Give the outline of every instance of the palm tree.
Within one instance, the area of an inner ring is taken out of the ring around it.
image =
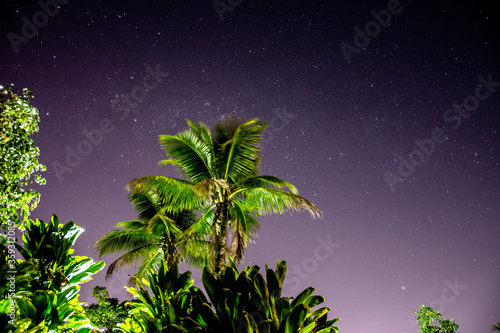
[[[295,186],[277,177],[265,175],[258,175],[258,168],[261,158],[260,141],[263,130],[268,126],[256,118],[245,122],[234,120],[226,120],[216,124],[213,134],[203,122],[195,123],[188,121],[189,129],[174,135],[160,135],[160,143],[169,158],[159,163],[166,165],[171,164],[177,167],[186,180],[160,176],[141,177],[130,182],[128,186],[131,193],[142,193],[152,191],[158,195],[159,200],[179,209],[197,210],[201,211],[201,216],[191,229],[185,232],[186,237],[201,229],[211,226],[212,256],[212,270],[217,274],[226,262],[229,255],[237,263],[241,262],[248,242],[256,235],[259,224],[257,217],[273,213],[281,214],[287,211],[307,211],[314,217],[320,216],[321,212],[315,205],[299,195]],[[226,248],[229,228],[230,234],[230,248]]]
[[[498,321],[495,326],[494,324],[492,327],[492,331],[500,331],[500,324]]]
[[[133,220],[121,222],[115,225],[116,230],[111,231],[96,242],[95,246],[101,256],[126,252],[108,266],[106,279],[110,278],[117,269],[139,263],[135,277],[139,278],[146,277],[152,267],[155,272],[163,258],[169,267],[181,260],[195,267],[205,266],[207,258],[202,253],[207,250],[207,243],[199,238],[197,233],[189,233],[192,237],[188,239],[183,232],[187,230],[196,221],[196,216],[188,210],[181,210],[174,212],[165,204],[160,204],[156,195],[152,192],[144,192],[139,194],[131,194],[130,199],[135,209],[138,213],[138,220]],[[135,284],[135,280],[132,276],[129,281],[129,285]]]

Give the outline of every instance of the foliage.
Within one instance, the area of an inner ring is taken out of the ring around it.
[[[128,316],[128,311],[125,307],[124,302],[120,303],[119,304],[117,298],[110,298],[108,292],[105,287],[97,286],[93,288],[92,296],[98,300],[98,304],[92,304],[84,308],[87,316],[94,326],[101,327],[105,327],[107,332],[112,332],[118,324],[123,323]]]
[[[450,321],[444,318],[440,318],[443,316],[437,311],[431,307],[426,307],[425,305],[421,305],[420,309],[414,312],[418,314],[417,320],[421,333],[456,333],[459,327],[460,326],[455,323],[453,317]]]
[[[22,220],[26,219],[32,210],[36,208],[40,198],[40,194],[32,189],[26,190],[22,187],[35,183],[45,185],[45,181],[38,172],[47,168],[38,162],[39,150],[30,136],[37,134],[39,129],[38,125],[39,119],[38,110],[29,104],[29,99],[33,97],[29,90],[24,89],[21,95],[14,93],[10,87],[0,87],[0,215],[0,228],[5,228],[12,225],[18,226]],[[33,173],[34,179],[30,178]]]
[[[131,287],[128,289],[135,299],[127,304],[131,307],[131,313],[135,324],[139,326],[142,332],[182,332],[187,330],[183,324],[190,314],[190,310],[192,294],[198,290],[192,286],[194,281],[190,280],[191,272],[186,272],[180,275],[178,272],[177,264],[172,265],[169,270],[164,260],[162,261],[157,273],[149,275],[149,280],[142,279],[142,283],[138,281],[138,289]],[[121,329],[126,332],[135,332],[129,323],[120,325]],[[150,290],[151,296],[149,292],[145,286]]]
[[[315,288],[307,288],[295,298],[282,296],[282,286],[286,273],[286,262],[278,262],[274,271],[266,265],[266,281],[259,272],[259,266],[246,267],[240,274],[233,262],[218,276],[213,276],[208,269],[204,269],[203,276],[203,285],[215,310],[214,312],[199,295],[194,298],[193,309],[199,309],[198,321],[210,332],[271,332],[275,333],[338,332],[338,327],[332,326],[340,319],[327,320],[327,314],[330,309],[325,307],[314,310],[311,309],[324,302],[324,297],[312,294]]]
[[[495,326],[494,324],[492,327],[492,331],[500,331],[500,324],[498,321]]]
[[[2,299],[0,302],[0,327],[10,328],[9,321],[14,324],[11,320],[15,318],[16,312],[16,308],[14,303],[15,299],[20,299],[24,296],[32,296],[31,287],[32,276],[36,274],[39,266],[37,260],[31,260],[23,261],[14,259],[14,244],[10,242],[5,234],[0,234],[0,294]]]
[[[111,231],[96,242],[95,246],[98,250],[100,256],[125,252],[108,267],[106,278],[111,277],[114,272],[124,266],[140,263],[135,274],[137,278],[145,277],[152,267],[155,272],[163,258],[169,267],[174,263],[178,263],[181,260],[196,267],[206,265],[208,244],[202,240],[198,232],[191,233],[190,237],[182,237],[184,232],[192,225],[196,218],[194,214],[186,210],[175,212],[169,211],[166,206],[160,203],[156,195],[152,192],[130,195],[130,200],[138,214],[139,220],[125,221],[115,225],[116,230]],[[130,287],[135,281],[132,277],[129,282]]]
[[[96,262],[92,259],[84,256],[72,256],[74,251],[72,248],[76,240],[85,230],[78,226],[72,221],[65,224],[59,224],[57,216],[53,215],[49,224],[37,219],[38,220],[34,221],[29,219],[21,225],[21,229],[25,229],[22,235],[23,244],[16,246],[19,252],[25,260],[36,259],[39,263],[41,268],[31,284],[37,289],[63,290],[65,286],[76,285],[89,281],[92,275],[96,273],[104,267],[104,262]]]
[[[258,175],[258,169],[261,158],[260,143],[262,133],[267,126],[259,119],[252,119],[246,122],[231,120],[226,120],[216,124],[212,133],[204,123],[193,123],[188,121],[189,129],[174,135],[160,135],[160,142],[169,158],[161,163],[175,165],[187,180],[159,176],[141,177],[130,182],[128,187],[133,194],[154,191],[162,202],[172,211],[184,209],[200,211],[201,216],[189,231],[184,232],[188,236],[195,230],[205,230],[211,227],[212,253],[212,268],[217,274],[231,256],[237,263],[241,262],[246,245],[256,235],[259,225],[258,216],[274,213],[282,214],[286,211],[307,211],[314,217],[321,215],[321,211],[309,201],[298,195],[297,189],[291,184],[274,176]],[[226,245],[228,228],[231,241],[228,249]]]
[[[225,266],[219,275],[215,275],[206,267],[203,271],[203,285],[209,298],[199,289],[193,286],[193,282],[190,278],[191,272],[179,274],[175,264],[169,270],[163,262],[157,275],[151,275],[149,281],[143,280],[138,289],[128,288],[135,297],[135,301],[130,302],[132,317],[127,323],[120,325],[122,332],[135,332],[138,326],[142,332],[229,332],[233,333],[248,332],[258,333],[262,332],[275,333],[338,332],[338,327],[333,325],[340,319],[327,320],[328,308],[311,309],[324,302],[323,296],[311,295],[315,288],[307,288],[294,299],[281,296],[282,286],[286,272],[286,262],[278,262],[275,271],[266,266],[266,281],[260,273],[258,266],[246,267],[240,274],[232,260],[229,266]],[[150,292],[145,289],[143,285],[147,286]]]
[[[25,229],[22,235],[22,244],[14,244],[24,260],[19,259],[13,260],[5,255],[10,253],[11,248],[10,239],[8,245],[6,239],[2,241],[0,254],[2,254],[0,274],[0,282],[14,280],[15,283],[6,282],[6,287],[1,290],[3,298],[0,302],[0,324],[4,324],[7,332],[78,332],[82,333],[90,332],[92,327],[83,312],[83,308],[78,301],[78,294],[81,284],[90,280],[92,276],[104,267],[104,262],[95,262],[90,258],[82,256],[74,256],[72,247],[79,236],[84,230],[73,222],[59,225],[57,216],[53,215],[49,224],[39,220],[27,220],[21,224],[21,228]]]

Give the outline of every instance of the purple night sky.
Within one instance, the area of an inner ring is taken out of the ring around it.
[[[0,84],[14,83],[17,88],[29,88],[35,96],[31,103],[40,110],[40,132],[35,141],[41,150],[40,161],[47,166],[41,202],[31,216],[46,221],[55,213],[63,223],[72,220],[87,229],[76,245],[76,253],[99,259],[92,245],[116,223],[135,218],[124,186],[135,177],[154,175],[178,176],[176,169],[156,165],[165,157],[158,143],[158,134],[174,134],[187,128],[185,119],[212,124],[225,117],[262,118],[270,124],[264,137],[261,173],[278,176],[296,185],[301,195],[315,203],[324,213],[324,218],[313,220],[306,212],[262,217],[259,238],[247,248],[244,265],[274,266],[277,259],[288,261],[285,295],[294,296],[310,285],[317,288],[316,294],[325,295],[331,318],[340,317],[339,325],[342,333],[417,333],[414,311],[422,304],[434,306],[447,318],[454,317],[463,333],[489,332],[493,324],[500,320],[500,292],[499,109],[500,83],[498,35],[500,16],[487,1],[358,1],[219,1],[228,10],[219,14],[211,1],[139,1],[89,2],[62,0],[56,9],[55,0],[25,1],[1,0]],[[95,285],[106,285],[112,296],[125,300],[126,270],[105,283],[104,270],[82,288],[81,300],[94,302],[90,292]],[[201,286],[199,271],[191,269],[197,286]],[[117,257],[104,257],[108,264]]]

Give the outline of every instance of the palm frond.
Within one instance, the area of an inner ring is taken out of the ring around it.
[[[177,213],[175,214],[175,218],[176,226],[178,226],[181,230],[185,230],[191,226],[192,224],[196,222],[197,218],[195,214],[191,211],[184,210]]]
[[[129,199],[134,207],[134,210],[137,211],[139,219],[146,221],[151,219],[157,212],[160,208],[158,200],[158,196],[152,191],[145,191],[140,193],[138,192],[133,192],[129,194]]]
[[[245,202],[254,213],[260,215],[266,215],[275,213],[282,214],[287,211],[308,211],[313,218],[322,217],[322,212],[313,204],[306,199],[298,195],[283,190],[271,188],[252,188],[242,192],[245,198]]]
[[[233,205],[229,206],[230,220],[229,228],[231,228],[229,253],[233,258],[236,263],[240,263],[243,260],[245,248],[247,247],[248,242],[252,240],[257,233],[259,226],[259,221],[254,217],[248,213],[248,209],[243,201],[233,200]]]
[[[246,236],[242,228],[241,224],[237,223],[231,228],[229,234],[231,240],[228,253],[229,255],[234,261],[237,264],[241,263],[243,259],[244,255],[244,251],[247,245]]]
[[[238,127],[245,123],[245,121],[241,119],[237,118],[228,118],[215,124],[214,129],[214,151],[219,151],[222,145],[226,142],[231,139]]]
[[[258,230],[260,227],[260,223],[256,216],[254,216],[250,213],[250,209],[245,201],[236,199],[232,199],[232,205],[230,208],[230,213],[231,225],[237,222],[242,225],[243,232],[248,236],[248,241],[252,241],[257,236]]]
[[[214,213],[213,206],[207,205],[202,211],[203,214],[180,235],[176,238],[179,243],[185,242],[190,239],[194,238],[195,239],[201,239],[209,236],[211,232],[211,227],[214,220]]]
[[[209,150],[208,152],[211,156],[215,157],[214,143],[213,142],[212,135],[209,128],[204,123],[200,122],[194,123],[188,120],[187,119],[188,124],[192,131],[194,131],[199,137],[206,145]]]
[[[189,265],[194,268],[199,269],[203,267],[208,267],[213,259],[212,251],[213,247],[213,243],[207,240],[202,240],[190,239],[190,240],[179,245],[179,251],[181,255],[181,261]]]
[[[176,221],[170,217],[166,215],[159,213],[154,216],[147,222],[145,230],[148,233],[156,235],[161,235],[166,238],[170,239],[171,236],[175,237],[182,232],[176,225]]]
[[[175,210],[179,211],[184,209],[189,210],[193,210],[197,208],[202,201],[202,198],[198,197],[192,188],[193,183],[174,178],[159,176],[149,176],[133,179],[127,186],[129,192],[136,195],[153,191],[158,195],[158,202],[165,205],[173,211]]]
[[[287,187],[291,193],[298,195],[298,191],[296,187],[290,183],[283,180],[277,177],[268,175],[258,175],[260,176],[251,177],[247,179],[241,184],[239,188],[246,189],[259,187],[278,188],[282,188]]]
[[[133,286],[136,281],[134,277],[140,280],[142,277],[147,278],[151,271],[150,272],[151,268],[154,272],[157,272],[161,261],[165,258],[165,254],[161,248],[162,247],[158,247],[156,251],[150,252],[148,256],[144,258],[137,268],[137,272],[129,279],[128,286]]]
[[[128,221],[123,221],[116,224],[115,225],[114,227],[118,229],[126,230],[131,231],[135,231],[144,230],[146,223],[144,220],[126,220]]]
[[[159,248],[158,244],[153,243],[149,243],[145,245],[132,250],[126,253],[111,263],[107,270],[105,279],[109,280],[116,271],[126,266],[131,267],[138,261],[142,261],[146,259],[150,256],[152,252],[157,252]]]
[[[234,184],[238,184],[242,181],[248,178],[256,175],[256,165],[260,160],[260,148],[259,144],[262,132],[266,127],[259,119],[251,119],[251,120],[238,126],[231,135],[227,137],[225,142],[221,143],[217,156],[216,164],[219,177],[224,179]]]
[[[152,243],[157,239],[156,235],[149,234],[142,231],[118,230],[112,230],[96,242],[94,246],[98,251],[100,257],[112,254],[134,250],[136,249]]]
[[[164,164],[175,164],[187,178],[195,183],[203,179],[213,177],[214,175],[212,170],[213,148],[208,145],[196,132],[191,129],[179,133],[173,136],[169,135],[159,135],[161,145],[170,159],[161,162]]]

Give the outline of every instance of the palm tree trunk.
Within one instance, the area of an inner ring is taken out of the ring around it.
[[[217,276],[221,270],[226,262],[226,251],[228,215],[228,206],[227,201],[217,206],[221,210],[214,215],[221,217],[215,222],[218,224],[219,228],[216,229],[215,246],[215,251],[214,272]]]
[[[167,267],[169,270],[174,263],[178,263],[177,249],[174,242],[172,241],[166,241],[163,245],[162,250],[163,248],[164,254],[164,258],[167,265]]]

